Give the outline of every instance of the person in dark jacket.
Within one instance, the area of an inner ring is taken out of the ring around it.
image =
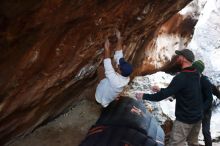
[[[180,51],[175,51],[178,56],[177,60],[181,66],[182,70],[180,73],[175,76],[167,88],[159,89],[158,86],[151,88],[158,93],[153,94],[149,94],[137,93],[136,96],[137,99],[143,99],[153,101],[160,101],[173,95],[175,96],[176,100],[176,106],[175,113],[176,119],[174,122],[169,142],[169,146],[184,146],[186,140],[188,143],[188,145],[198,145],[198,137],[201,125],[202,115],[202,100],[199,79],[200,81],[200,76],[198,72],[192,67],[192,63],[194,60],[194,56],[193,52],[188,49],[184,49]]]
[[[215,90],[212,89],[216,89],[214,84],[212,84],[208,78],[208,77],[201,73],[204,71],[205,67],[204,63],[200,60],[196,60],[192,65],[201,75],[200,81],[201,85],[201,87],[203,98],[203,112],[204,116],[202,120],[202,132],[204,137],[205,145],[206,146],[212,146],[212,140],[210,130],[210,124],[212,113],[212,104],[213,98],[212,93],[217,96],[219,97],[218,92]]]

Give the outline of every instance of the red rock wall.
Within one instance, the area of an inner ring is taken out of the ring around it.
[[[135,71],[135,74],[140,74],[144,75],[150,73],[154,73],[158,71],[176,72],[174,71],[176,67],[175,60],[174,58],[172,61],[172,54],[175,54],[175,50],[182,49],[186,47],[191,39],[193,33],[194,27],[197,21],[198,20],[196,20],[190,16],[184,16],[178,13],[177,13],[167,21],[152,34],[153,37],[149,38],[149,39],[143,46],[144,49],[145,47],[145,54],[144,58],[141,59],[143,60],[134,61],[139,63],[139,64]],[[137,59],[139,58],[134,58]]]
[[[23,134],[28,133],[48,118],[52,118],[60,113],[69,105],[79,100],[85,88],[91,88],[91,92],[89,96],[93,95],[93,91],[97,82],[97,76],[96,71],[102,60],[102,45],[106,37],[111,37],[114,43],[114,29],[118,28],[124,37],[126,48],[125,53],[125,57],[137,67],[141,64],[138,63],[144,59],[144,45],[152,38],[155,31],[158,27],[174,14],[192,0],[176,0],[170,1],[159,0],[155,1],[147,0],[116,0],[112,1],[108,0],[76,0],[72,1],[60,0],[25,0],[21,1],[11,0],[0,0],[0,89],[1,87],[0,96],[0,143],[3,144],[8,141],[13,137]]]

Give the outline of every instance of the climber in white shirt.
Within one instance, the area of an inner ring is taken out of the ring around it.
[[[132,73],[133,69],[131,65],[132,64],[127,63],[123,57],[122,46],[122,39],[118,30],[116,30],[116,34],[118,41],[117,40],[116,50],[114,55],[114,59],[116,63],[116,71],[113,67],[110,56],[110,48],[109,50],[110,44],[108,38],[105,42],[104,47],[105,48],[104,55],[104,64],[105,74],[105,78],[101,80],[96,89],[95,97],[97,102],[101,104],[103,107],[107,107],[109,104],[111,102],[116,99],[123,90],[124,87],[129,83],[130,79],[129,75]]]

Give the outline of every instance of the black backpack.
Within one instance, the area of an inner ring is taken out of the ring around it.
[[[108,107],[104,108],[100,117],[97,121],[96,124],[91,127],[85,139],[81,142],[80,146],[164,146],[164,133],[162,129],[157,122],[147,110],[143,103],[141,101],[137,101],[131,98],[127,97],[120,97],[119,99],[112,102]]]

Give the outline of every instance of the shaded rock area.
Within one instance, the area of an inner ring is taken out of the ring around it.
[[[161,0],[157,1],[145,0],[117,0],[111,1],[95,0],[77,0],[73,1],[57,0],[25,0],[21,1],[11,0],[0,0],[0,7],[0,86],[1,90],[0,93],[0,144],[2,145],[10,141],[13,137],[27,134],[45,121],[52,119],[61,113],[64,109],[80,100],[82,96],[92,98],[97,81],[98,74],[96,72],[103,58],[102,51],[102,46],[106,37],[110,37],[113,48],[115,43],[114,31],[117,27],[122,33],[126,47],[125,52],[125,57],[137,67],[142,64],[144,58],[145,46],[154,36],[154,32],[167,20],[192,0],[180,0],[167,1]],[[154,71],[156,67],[149,66],[144,69]],[[144,70],[138,70],[137,75],[142,72],[149,73]]]
[[[12,142],[9,146],[77,146],[85,136],[90,126],[94,124],[98,118],[101,112],[101,106],[98,105],[94,102],[88,101],[90,100],[83,100],[79,101],[77,105],[72,107],[71,108],[68,112],[60,116],[53,121],[39,128],[29,135],[20,138]]]

